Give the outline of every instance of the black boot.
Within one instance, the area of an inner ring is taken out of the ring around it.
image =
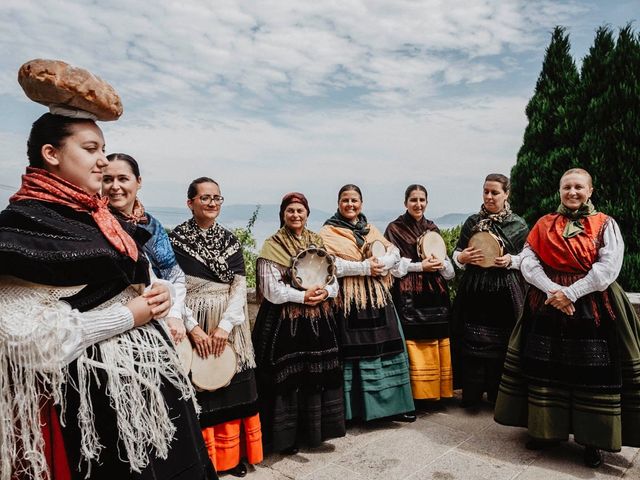
[[[233,468],[226,471],[225,473],[229,474],[235,477],[242,477],[246,476],[247,472],[247,467],[242,460],[241,460],[237,466]]]
[[[410,411],[412,412],[408,412],[401,414],[395,415],[390,418],[394,421],[396,421],[410,423],[414,422],[418,419],[417,418],[415,411]]]
[[[585,465],[591,468],[598,468],[602,463],[602,456],[600,451],[598,448],[587,446],[584,453],[584,461]]]

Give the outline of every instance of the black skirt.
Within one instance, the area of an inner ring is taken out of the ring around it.
[[[263,300],[259,310],[253,332],[253,342],[256,352],[258,395],[258,401],[265,449],[269,451],[280,451],[300,443],[314,446],[326,439],[345,435],[344,400],[342,386],[342,371],[340,363],[336,327],[333,316],[322,314],[317,318],[300,318],[292,319],[282,315],[283,306]]]
[[[168,382],[161,384],[161,391],[168,407],[170,417],[177,430],[171,444],[167,459],[158,459],[153,451],[149,452],[149,465],[140,473],[130,471],[129,463],[122,461],[120,452],[124,452],[124,447],[119,439],[116,414],[110,405],[110,401],[106,391],[107,377],[106,372],[99,372],[100,384],[92,381],[90,394],[95,414],[95,426],[103,448],[100,453],[99,462],[91,461],[90,479],[109,480],[115,478],[147,480],[206,480],[218,478],[206,450],[194,406],[191,400],[181,398],[181,392]],[[66,388],[67,421],[63,431],[65,446],[73,479],[83,480],[88,472],[84,460],[79,469],[81,436],[78,422],[68,420],[79,410],[80,398],[77,391],[70,386]],[[73,380],[77,380],[77,368],[75,360],[69,366],[69,374]],[[99,358],[99,351],[95,346],[90,348],[91,353]],[[162,328],[158,324],[156,328],[167,338]]]

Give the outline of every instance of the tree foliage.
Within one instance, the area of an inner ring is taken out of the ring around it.
[[[248,221],[246,227],[235,228],[233,232],[238,239],[241,245],[245,264],[245,268],[247,283],[247,287],[256,287],[256,262],[258,255],[256,251],[256,241],[254,235],[253,237],[252,229],[257,219],[261,206],[257,205]]]
[[[526,114],[529,122],[524,133],[523,144],[518,153],[516,165],[511,170],[512,191],[510,200],[513,208],[530,224],[534,223],[539,217],[555,209],[559,201],[557,183],[550,179],[558,179],[572,161],[577,141],[568,113],[572,108],[571,99],[575,92],[579,81],[578,71],[570,54],[570,42],[564,28],[558,26],[553,31],[551,41],[546,50],[541,72],[536,83],[535,91],[526,108]]]

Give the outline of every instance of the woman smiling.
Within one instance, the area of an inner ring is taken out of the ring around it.
[[[597,211],[591,201],[593,188],[591,176],[584,169],[574,168],[561,175],[559,192],[561,203],[556,212],[543,216],[532,229],[522,254],[521,272],[530,285],[523,314],[512,335],[495,412],[496,421],[508,425],[527,427],[530,438],[526,447],[536,449],[567,439],[572,432],[575,441],[585,446],[584,459],[586,465],[595,468],[603,462],[599,450],[619,451],[622,445],[640,447],[640,338],[640,323],[624,292],[616,282],[624,258],[624,243],[615,220],[606,214]]]
[[[406,212],[388,225],[384,236],[399,248],[402,258],[394,274],[398,279],[393,288],[393,297],[402,325],[406,340],[410,364],[411,380],[414,400],[436,400],[453,397],[453,385],[449,339],[449,327],[451,312],[447,280],[451,280],[455,275],[453,266],[449,258],[439,259],[432,256],[422,259],[418,252],[418,242],[420,237],[427,232],[439,232],[438,227],[423,216],[428,204],[426,187],[415,184],[406,188],[405,201]]]
[[[335,215],[327,220],[320,233],[328,251],[336,257],[336,271],[341,284],[342,302],[336,312],[341,340],[341,350],[344,366],[345,411],[347,420],[355,419],[370,420],[383,417],[412,422],[416,419],[411,392],[408,362],[400,324],[391,296],[392,276],[387,274],[401,261],[398,249],[385,239],[376,227],[368,223],[362,211],[362,193],[357,185],[349,184],[342,187],[338,194],[338,209]],[[365,246],[378,242],[384,245],[384,255],[365,258]]]
[[[485,391],[489,403],[495,403],[506,352],[509,336],[521,311],[524,293],[524,288],[518,271],[519,263],[519,254],[524,244],[528,229],[523,219],[512,212],[508,200],[510,189],[509,178],[500,174],[489,174],[485,180],[482,193],[483,203],[479,213],[471,216],[464,223],[452,259],[464,271],[454,303],[453,327],[454,379],[462,388],[462,406],[473,406],[479,404]],[[498,242],[502,242],[504,251],[490,265],[483,267],[485,252],[469,245],[472,235],[482,232],[490,232]]]

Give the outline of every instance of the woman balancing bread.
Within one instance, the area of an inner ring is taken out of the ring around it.
[[[486,177],[483,187],[483,203],[479,213],[469,217],[462,226],[460,237],[452,258],[464,271],[453,306],[452,351],[454,362],[454,380],[462,389],[462,406],[472,406],[479,403],[485,391],[490,404],[495,402],[505,357],[509,336],[521,311],[524,293],[521,279],[518,271],[519,261],[518,255],[522,249],[528,230],[524,220],[512,212],[507,200],[510,192],[509,179],[502,174],[491,174]],[[503,254],[491,261],[481,249],[471,245],[475,234],[485,235],[492,234],[488,240],[502,243]]]
[[[258,413],[254,354],[247,312],[247,301],[245,267],[241,245],[236,237],[217,222],[224,200],[217,182],[209,177],[200,177],[191,182],[187,191],[187,205],[192,212],[192,218],[177,226],[169,235],[178,261],[187,276],[186,320],[190,338],[196,349],[196,355],[204,359],[220,357],[226,349],[232,349],[236,356],[232,368],[235,372],[228,385],[211,391],[203,390],[196,394],[201,407],[200,422],[210,458],[218,471],[224,471],[239,477],[246,475],[247,469],[241,458],[245,456],[250,465],[261,462],[263,457],[260,419]],[[218,367],[210,361],[201,365],[212,372]],[[200,377],[193,371],[192,376],[195,384]],[[212,385],[206,380],[201,386]]]
[[[338,195],[338,209],[335,215],[326,221],[320,232],[327,250],[336,257],[336,272],[341,284],[341,302],[336,313],[341,342],[341,355],[344,360],[345,411],[347,420],[353,419],[370,420],[389,416],[401,421],[412,421],[416,419],[411,391],[407,355],[400,325],[391,296],[392,277],[388,273],[400,260],[399,252],[362,214],[362,194],[357,186],[350,184],[342,187]],[[376,241],[385,246],[379,257],[364,258],[365,245],[372,245]]]
[[[258,291],[262,299],[253,332],[258,376],[260,410],[266,447],[272,451],[295,455],[301,443],[314,448],[324,440],[345,435],[344,405],[337,333],[333,312],[333,300],[338,293],[338,283],[325,265],[325,281],[305,288],[293,286],[293,261],[299,253],[311,248],[322,249],[323,243],[320,237],[306,228],[306,222],[310,212],[307,199],[302,193],[292,192],[283,197],[280,207],[280,229],[265,241],[257,262]]]
[[[102,131],[91,118],[110,119],[122,107],[108,94],[112,89],[91,74],[55,61],[36,61],[23,65],[19,78],[29,77],[25,91],[29,96],[40,81],[47,83],[42,91],[70,88],[65,94],[74,100],[55,110],[75,117],[46,113],[33,124],[28,143],[29,166],[22,180],[22,185],[0,217],[0,377],[5,385],[0,391],[0,415],[4,422],[0,432],[0,478],[108,479],[115,478],[200,479],[217,478],[197,431],[197,419],[193,401],[194,394],[165,330],[154,318],[165,317],[171,305],[169,290],[163,282],[154,279],[141,249],[149,233],[132,225],[119,223],[107,208],[107,200],[98,195],[106,162]],[[76,110],[75,101],[81,93],[72,87],[77,84],[91,92],[90,100],[82,99],[83,111]],[[34,95],[41,102],[47,98]]]
[[[409,186],[405,192],[405,202],[406,212],[388,225],[384,235],[390,241],[399,249],[402,258],[393,274],[398,277],[393,286],[393,300],[399,315],[406,340],[410,366],[411,383],[414,400],[436,400],[453,397],[453,384],[449,338],[449,326],[451,314],[449,294],[447,282],[455,276],[453,265],[447,256],[445,249],[443,259],[430,255],[424,258],[419,252],[420,247],[418,243],[427,232],[439,232],[438,228],[432,221],[425,219],[424,214],[427,207],[427,191],[424,186],[415,184]]]
[[[139,165],[135,159],[129,155],[121,153],[107,155],[108,164],[103,171],[102,190],[102,195],[108,198],[111,211],[119,219],[140,227],[149,232],[151,236],[143,247],[143,251],[151,265],[157,277],[169,281],[175,289],[174,301],[168,316],[164,319],[176,344],[185,339],[185,326],[182,318],[186,293],[185,276],[177,262],[168,237],[161,223],[149,213],[145,211],[144,207],[137,195],[142,183]]]
[[[590,200],[593,189],[591,176],[583,169],[574,168],[564,173],[560,180],[560,205],[557,211],[541,218],[531,230],[522,254],[521,272],[531,286],[527,295],[523,314],[512,334],[495,411],[495,420],[502,424],[527,427],[530,439],[526,447],[536,449],[567,438],[572,432],[575,441],[586,447],[584,461],[589,467],[598,467],[602,461],[599,449],[618,452],[623,445],[640,447],[640,323],[624,292],[615,281],[623,264],[624,243],[614,218],[596,210]]]

